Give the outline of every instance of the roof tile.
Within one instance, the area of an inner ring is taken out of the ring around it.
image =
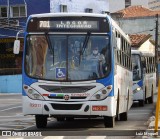
[[[159,14],[160,16],[160,10],[152,10],[140,5],[136,6],[130,6],[126,8],[121,10],[111,14],[122,14],[122,17],[125,18],[141,17],[152,16],[156,16],[154,15]]]
[[[151,37],[151,35],[149,34],[130,34],[129,36],[130,38],[132,47],[138,47],[139,46]]]

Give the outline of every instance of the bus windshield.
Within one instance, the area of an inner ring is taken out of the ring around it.
[[[45,35],[28,35],[26,44],[27,44],[26,50],[25,61],[25,68],[26,74],[34,78],[46,80],[51,80],[60,81],[58,80],[69,81],[93,80],[106,77],[109,73],[111,68],[111,54],[109,42],[109,36],[102,34],[60,34],[56,35],[50,34]]]
[[[142,78],[141,67],[140,56],[135,54],[133,54],[132,56],[132,60],[133,74],[133,81],[140,80]]]

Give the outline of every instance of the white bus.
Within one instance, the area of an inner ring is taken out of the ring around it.
[[[156,72],[155,57],[153,53],[150,53],[137,50],[133,50],[131,51],[132,55],[132,59],[133,75],[133,90],[134,96],[133,100],[135,101],[139,101],[139,106],[144,106],[145,103],[153,103],[153,98],[154,94],[156,91]]]
[[[49,116],[57,119],[57,121],[72,120],[81,117],[104,117],[104,123],[105,127],[113,127],[115,124],[115,117],[120,120],[127,120],[127,113],[131,106],[133,101],[132,86],[132,73],[131,50],[130,41],[128,37],[116,24],[108,15],[101,14],[81,13],[52,13],[48,14],[41,14],[31,15],[28,19],[25,34],[24,54],[23,61],[23,113],[26,115],[35,115],[36,123],[37,128],[42,128],[47,126],[47,119]]]

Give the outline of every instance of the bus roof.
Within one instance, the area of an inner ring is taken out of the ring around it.
[[[41,18],[39,17],[70,17],[73,16],[71,17],[77,16],[75,17],[80,16],[78,17],[84,16],[89,17],[87,16],[94,17],[104,17],[109,16],[107,14],[103,14],[89,13],[44,13],[42,14],[36,14],[30,15],[31,19],[33,17]]]

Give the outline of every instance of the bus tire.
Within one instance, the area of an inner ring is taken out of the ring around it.
[[[118,92],[117,103],[116,114],[115,121],[118,121],[119,119],[119,90]]]
[[[146,95],[147,94],[146,91],[147,88],[145,86],[145,97],[144,95],[145,104],[147,104],[147,100]]]
[[[47,125],[47,117],[49,116],[43,115],[35,115],[36,127],[39,128],[45,128]]]
[[[113,128],[115,125],[115,117],[105,116],[104,117],[104,124],[106,128]]]
[[[58,122],[59,121],[62,122],[60,121],[65,121],[65,117],[58,117],[56,118]]]
[[[126,112],[121,113],[119,114],[120,120],[121,121],[127,121],[128,117],[128,113]]]
[[[127,105],[126,112],[120,113],[119,116],[120,121],[127,121],[128,119],[128,115],[127,111],[128,113],[129,100],[129,90],[128,92]]]
[[[152,85],[152,90],[151,95],[148,99],[148,103],[151,104],[153,103],[153,87]]]
[[[140,107],[144,107],[144,102],[145,104],[144,100],[139,100],[139,105]]]

